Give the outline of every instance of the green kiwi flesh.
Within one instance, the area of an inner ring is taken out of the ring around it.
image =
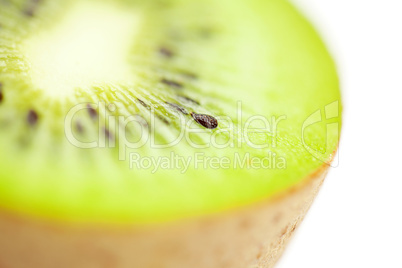
[[[0,208],[20,214],[66,222],[132,224],[156,223],[215,213],[251,204],[271,197],[301,182],[324,164],[329,164],[338,145],[339,128],[328,128],[326,123],[341,126],[340,116],[304,129],[305,121],[318,110],[340,115],[339,83],[333,61],[316,32],[290,3],[280,0],[219,1],[171,0],[70,1],[54,0],[1,0],[0,5]],[[321,153],[319,158],[306,149],[306,145]],[[262,116],[270,123],[269,132],[263,123]],[[247,122],[249,128],[258,131],[243,132]],[[257,162],[266,158],[265,168]]]

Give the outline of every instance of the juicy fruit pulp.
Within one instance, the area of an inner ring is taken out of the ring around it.
[[[331,58],[314,30],[288,2],[279,0],[221,1],[170,0],[134,1],[56,1],[16,0],[0,2],[0,207],[29,215],[76,222],[150,223],[212,213],[249,204],[269,197],[298,183],[331,159],[337,147],[340,121],[338,80]],[[310,116],[322,110],[330,114],[331,127],[313,120],[314,124],[306,124]]]

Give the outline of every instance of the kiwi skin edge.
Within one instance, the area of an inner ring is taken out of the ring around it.
[[[328,172],[329,165],[325,164],[300,184],[269,200],[239,210],[189,221],[166,224],[162,226],[121,230],[94,228],[75,228],[49,223],[39,222],[3,212],[0,213],[0,228],[3,236],[0,240],[0,268],[72,268],[110,267],[117,268],[177,268],[181,267],[204,268],[271,268],[277,262],[294,232],[303,219],[316,196]]]

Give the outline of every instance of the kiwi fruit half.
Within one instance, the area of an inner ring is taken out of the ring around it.
[[[291,4],[282,0],[215,1],[175,0],[0,0],[0,268],[101,267],[177,268],[182,267],[272,267],[314,198],[338,147],[341,107],[338,79],[333,61],[315,30]]]

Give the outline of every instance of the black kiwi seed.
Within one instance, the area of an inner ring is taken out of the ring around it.
[[[186,96],[179,95],[178,97],[180,97],[178,98],[187,102],[193,103],[194,104],[199,105],[201,104],[197,101],[190,98]]]
[[[137,99],[140,104],[144,107],[148,109],[150,109],[150,106],[143,101],[144,100],[138,99]]]
[[[2,102],[4,98],[3,91],[3,86],[1,82],[0,85],[0,104]]]
[[[36,111],[32,110],[31,109],[28,113],[27,118],[27,122],[32,126],[36,125],[38,121],[39,117]]]
[[[165,47],[161,47],[159,50],[159,53],[163,56],[167,58],[172,58],[174,55],[174,53],[169,49]]]
[[[218,127],[218,123],[217,119],[209,115],[191,113],[191,115],[197,123],[208,129],[214,129]]]
[[[88,103],[87,107],[89,115],[92,119],[97,119],[98,115],[97,111],[90,105]]]
[[[37,9],[38,5],[39,4],[41,0],[28,0],[27,6],[25,10],[24,9],[24,14],[29,17],[33,17],[34,16]]]
[[[165,118],[159,115],[157,115],[158,119],[162,121],[164,124],[169,125],[170,125],[170,122]]]
[[[35,12],[35,9],[33,7],[29,7],[24,10],[24,14],[29,17],[33,17]]]
[[[182,107],[177,104],[168,102],[166,102],[169,106],[185,115],[188,115],[189,114],[187,110],[186,109]]]
[[[106,138],[110,140],[110,138],[111,140],[113,136],[112,135],[109,130],[105,127],[103,127],[103,131]]]
[[[84,127],[81,122],[77,121],[79,122],[76,122],[76,128],[78,132],[82,134],[84,131]]]
[[[167,79],[162,79],[161,82],[162,83],[169,86],[179,89],[183,88],[183,85],[181,83]]]
[[[191,80],[195,80],[198,79],[197,75],[193,73],[189,72],[183,72],[182,75],[186,78]]]

